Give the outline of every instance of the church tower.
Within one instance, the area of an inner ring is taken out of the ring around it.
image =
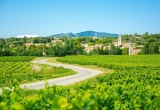
[[[118,46],[122,45],[122,42],[121,33],[118,38]]]
[[[133,50],[133,45],[131,40],[129,48],[129,55],[131,55]]]

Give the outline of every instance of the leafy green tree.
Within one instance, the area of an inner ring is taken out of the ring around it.
[[[149,50],[150,54],[158,54],[159,52],[159,48],[158,44],[154,43],[151,43],[149,46]]]
[[[2,56],[10,56],[10,49],[8,48],[4,48],[6,49],[2,49]]]
[[[99,55],[104,55],[103,48],[98,47],[89,52],[89,54],[94,55],[94,54]]]
[[[2,48],[0,46],[0,56],[2,56]]]
[[[146,31],[143,35],[142,33],[142,37],[145,39],[147,39],[149,37],[149,33],[147,32]]]
[[[115,47],[115,50],[114,55],[122,55],[122,49],[121,51],[120,47]]]
[[[158,44],[153,42],[151,43],[147,42],[149,43],[146,43],[142,49],[142,53],[145,54],[158,54],[159,52],[159,45]]]
[[[149,43],[146,43],[142,49],[142,53],[145,54],[149,54]]]
[[[126,48],[122,49],[122,55],[128,55],[129,53],[129,48]]]
[[[81,46],[80,42],[76,41],[74,41],[73,44],[73,48],[75,52],[76,55],[81,54],[83,54],[83,49],[85,48]]]
[[[117,47],[113,45],[115,44],[111,44],[109,48],[110,48],[109,51],[109,55],[121,55],[122,53],[122,49],[121,51],[120,47]]]
[[[33,41],[33,43],[40,43],[40,41],[38,37],[35,37]]]

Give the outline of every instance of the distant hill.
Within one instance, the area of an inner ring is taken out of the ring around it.
[[[65,36],[68,37],[74,37],[76,36],[72,33],[63,33],[59,34],[52,35],[50,36],[59,37]]]
[[[69,33],[65,33],[50,35],[53,37],[60,37],[64,36],[69,37],[79,37],[86,36],[84,37],[89,36],[94,36],[101,37],[108,36],[106,37],[110,36],[114,37],[118,37],[118,34],[109,33],[103,32],[89,31],[83,31],[85,32],[75,33],[77,34]]]

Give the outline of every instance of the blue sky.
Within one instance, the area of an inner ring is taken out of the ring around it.
[[[136,33],[141,34],[145,32],[154,33],[160,33],[160,0],[0,0],[0,37],[16,37],[17,35],[30,34],[35,34],[43,36],[46,36],[61,33],[71,32],[76,33],[78,32],[91,30],[93,31],[113,33],[120,34],[118,33],[127,34],[132,34]]]

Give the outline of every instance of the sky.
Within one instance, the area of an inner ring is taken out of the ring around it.
[[[119,34],[119,33],[124,34],[132,34],[136,33],[141,34],[145,33],[146,31],[151,34],[160,33],[160,0],[0,0],[0,38],[12,37],[16,37],[18,35],[26,35],[24,34],[34,35],[47,36],[55,34],[73,32],[71,33],[76,33],[84,31],[92,31],[112,33]]]

